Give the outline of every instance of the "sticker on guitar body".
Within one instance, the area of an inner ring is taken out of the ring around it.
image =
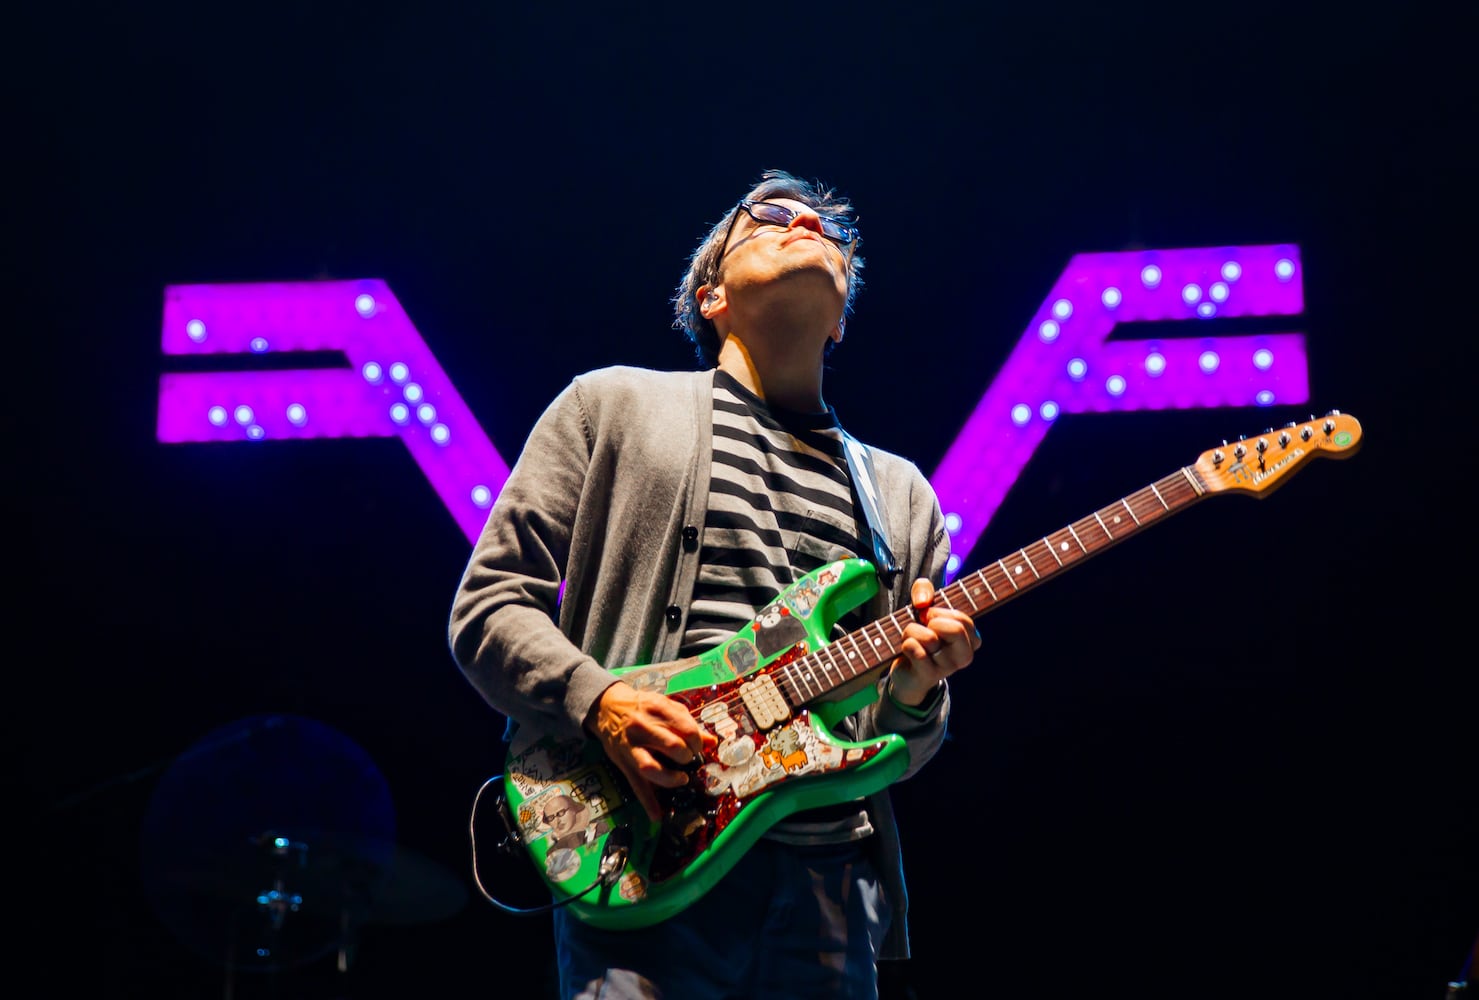
[[[544,841],[544,872],[551,881],[560,882],[572,877],[580,868],[580,856],[598,845],[600,836],[611,829],[610,812],[622,799],[606,768],[590,766],[583,758],[581,741],[542,740],[528,747],[516,758],[517,766],[509,771],[524,795],[516,814],[516,822],[526,842]]]
[[[717,797],[728,789],[741,799],[752,796],[768,785],[785,778],[834,768],[847,759],[844,750],[819,740],[806,712],[788,724],[774,729],[759,743],[751,732],[740,733],[740,723],[727,711],[722,718],[710,722],[721,741],[714,755],[719,759],[702,767],[706,793]]]

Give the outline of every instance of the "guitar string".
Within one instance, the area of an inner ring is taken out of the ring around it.
[[[882,634],[884,623],[890,623],[902,640],[904,626],[912,617],[912,609],[898,611],[869,625],[841,637],[829,644],[788,663],[779,666],[768,672],[784,674],[780,682],[789,687],[793,704],[787,707],[800,708],[808,699],[802,696],[798,686],[798,669],[809,661],[819,666],[823,674],[842,671],[835,657],[823,655],[850,639],[855,647],[859,646],[858,635],[874,628]],[[889,649],[888,656],[854,672],[851,677],[844,677],[843,682],[880,665],[901,653],[887,634],[880,636]],[[709,702],[705,705],[721,704],[728,708],[744,702],[743,691],[735,690]],[[700,713],[689,712],[696,721],[702,721]],[[824,662],[828,657],[834,661],[829,668]]]
[[[1029,550],[1040,549],[1039,557],[1048,576],[1073,564],[1062,562],[1049,542],[1055,540],[1062,551],[1072,554],[1071,541],[1079,547],[1075,560],[1096,554],[1100,549],[1129,536],[1161,516],[1175,512],[1199,496],[1185,478],[1185,470],[1180,470],[1017,550],[1035,574],[1028,587],[1044,578]],[[801,670],[808,662],[820,668],[824,675],[839,669],[834,655],[823,656],[848,639],[858,646],[857,636],[873,628],[882,633],[885,622],[903,639],[903,628],[913,617],[912,609],[903,609],[865,626],[770,672],[785,675],[776,682],[790,688],[793,709],[801,707],[808,699],[800,693]],[[934,603],[952,607],[952,600],[962,599],[971,606],[973,617],[996,605],[1002,599],[991,585],[1012,586],[1011,595],[1023,589],[1001,565],[1004,558],[937,592]],[[1115,535],[1106,526],[1104,517],[1117,517],[1120,507],[1130,512],[1134,523]],[[744,702],[743,692],[735,690],[705,705],[722,704],[727,709]],[[987,603],[983,605],[973,598],[968,582],[978,578],[986,588]],[[1091,545],[1083,541],[1078,529],[1090,532],[1097,528],[1104,537]],[[888,658],[897,657],[901,652],[886,634],[881,635],[889,650]],[[882,658],[852,676],[883,664]],[[1040,559],[1044,554],[1053,557],[1052,566]],[[700,713],[690,711],[690,716],[701,722]],[[830,668],[825,661],[826,657],[834,660]],[[1001,569],[993,579],[990,571]]]

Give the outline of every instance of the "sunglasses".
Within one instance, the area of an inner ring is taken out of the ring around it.
[[[727,255],[730,239],[742,210],[759,224],[787,227],[800,213],[784,205],[765,201],[741,200],[733,213],[723,241],[721,254],[715,266]],[[859,231],[854,223],[828,216],[819,216],[822,235],[844,249],[850,266],[852,253],[859,237]]]

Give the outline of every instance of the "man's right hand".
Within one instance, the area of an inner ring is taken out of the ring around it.
[[[683,704],[658,692],[637,689],[621,680],[604,690],[594,706],[585,726],[600,742],[607,755],[624,775],[650,819],[658,823],[663,818],[655,787],[674,788],[686,784],[690,776],[680,768],[693,762],[707,748],[717,745],[717,737],[699,724]]]

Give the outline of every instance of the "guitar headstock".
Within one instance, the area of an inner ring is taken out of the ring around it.
[[[1356,453],[1362,440],[1361,426],[1355,418],[1339,411],[1330,411],[1326,416],[1302,422],[1292,422],[1280,429],[1271,429],[1259,435],[1224,444],[1203,453],[1192,467],[1208,492],[1234,490],[1266,495],[1285,481],[1308,460],[1318,456],[1344,458]]]

